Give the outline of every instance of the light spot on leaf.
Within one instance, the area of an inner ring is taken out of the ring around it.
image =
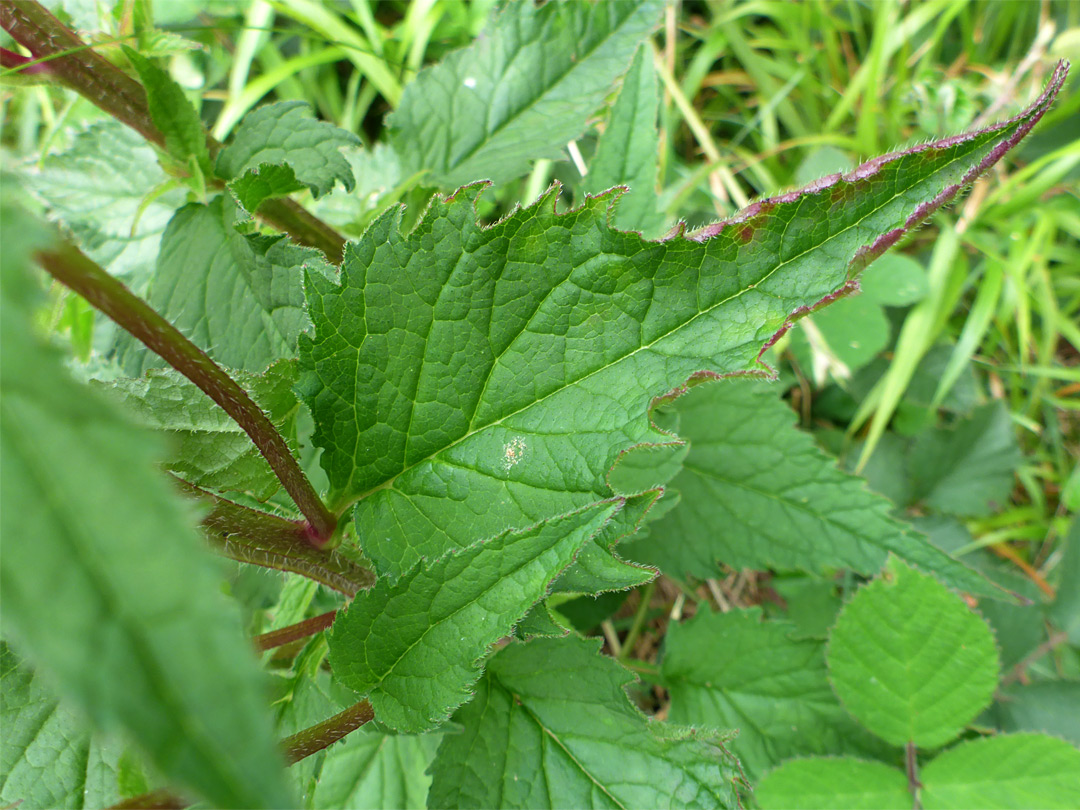
[[[509,472],[515,465],[521,461],[527,448],[526,443],[520,437],[516,437],[505,445],[503,451],[503,465],[504,471]]]

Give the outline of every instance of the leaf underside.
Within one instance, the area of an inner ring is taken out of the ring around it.
[[[769,384],[733,381],[701,383],[674,403],[680,437],[690,442],[690,450],[671,486],[681,494],[680,506],[650,525],[649,536],[627,547],[626,555],[679,575],[685,572],[704,579],[718,575],[720,562],[737,569],[803,570],[824,573],[829,569],[846,568],[867,576],[878,572],[890,551],[968,592],[1000,597],[1004,592],[890,516],[892,503],[868,490],[863,480],[842,471],[817,446],[811,436],[794,427],[796,415]]]

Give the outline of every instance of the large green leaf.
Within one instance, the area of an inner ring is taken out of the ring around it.
[[[102,727],[124,726],[164,776],[222,806],[281,807],[291,804],[263,700],[263,683],[234,608],[221,595],[221,570],[199,541],[192,512],[172,491],[153,463],[159,449],[151,437],[125,423],[108,402],[68,378],[58,352],[40,340],[31,316],[33,285],[26,266],[36,224],[17,209],[4,208],[2,262],[0,398],[0,513],[4,543],[0,582],[3,594],[3,622],[17,648],[53,677],[60,690]]]
[[[350,164],[340,151],[342,146],[361,145],[361,140],[354,134],[312,117],[309,105],[302,101],[285,101],[261,107],[248,113],[241,122],[231,142],[217,155],[216,170],[221,177],[231,180],[240,201],[248,211],[254,212],[266,197],[278,196],[307,187],[316,198],[328,193],[338,181],[350,192],[356,185]]]
[[[617,202],[613,225],[622,230],[634,230],[649,236],[655,235],[663,226],[664,220],[658,208],[656,191],[658,164],[659,136],[656,123],[659,100],[658,87],[650,43],[640,46],[620,91],[583,183],[584,191],[597,193],[617,185],[626,185],[630,191]]]
[[[731,374],[764,369],[758,359],[763,346],[800,314],[851,287],[850,277],[955,194],[1024,135],[1045,110],[1064,75],[1059,71],[1046,95],[1024,115],[997,127],[876,159],[843,176],[827,177],[809,189],[753,204],[739,216],[695,235],[654,242],[607,227],[607,197],[589,198],[582,208],[559,215],[552,208],[557,189],[489,228],[477,224],[472,203],[483,187],[470,185],[449,199],[437,199],[408,237],[401,234],[394,209],[377,219],[359,242],[347,247],[339,284],[309,271],[305,288],[315,334],[301,336],[302,391],[312,409],[336,508],[357,501],[356,521],[368,555],[384,570],[400,573],[416,561],[514,527],[528,526],[611,496],[605,477],[622,451],[639,443],[671,443],[671,436],[649,426],[650,400],[678,387],[696,373]]]
[[[796,429],[794,412],[779,398],[777,388],[758,383],[737,381],[702,384],[675,402],[679,435],[690,442],[690,451],[671,486],[681,493],[680,504],[650,526],[650,536],[627,547],[626,554],[680,576],[686,572],[705,579],[717,575],[720,562],[738,568],[823,571],[845,567],[868,576],[880,570],[890,551],[968,591],[1001,594],[992,584],[889,516],[893,504],[868,490],[863,481],[842,471],[816,445],[811,436]]]
[[[223,366],[259,373],[276,360],[295,357],[297,336],[309,323],[303,310],[302,267],[318,275],[329,268],[318,251],[293,245],[282,236],[243,236],[236,228],[241,214],[231,196],[227,194],[213,198],[208,204],[190,203],[177,211],[164,234],[149,297],[151,305]],[[124,342],[124,368],[133,375],[165,363],[129,339]]]
[[[877,754],[885,748],[850,719],[832,692],[826,676],[824,643],[817,640],[792,640],[795,625],[781,621],[762,622],[760,609],[717,614],[701,611],[690,622],[669,625],[661,671],[662,678],[671,695],[670,720],[679,724],[736,729],[740,732],[730,745],[752,782],[788,757],[806,754]]]
[[[974,740],[962,743],[941,754],[924,768],[920,775],[923,786],[920,796],[925,810],[962,810],[975,807],[990,810],[1025,810],[1029,808],[1072,810],[1080,799],[1080,750],[1067,742],[1041,734],[1012,734]]]
[[[449,189],[483,177],[499,183],[527,173],[530,160],[559,157],[566,144],[583,133],[589,115],[600,105],[617,77],[625,72],[638,45],[658,22],[662,4],[656,0],[601,0],[595,3],[548,3],[538,8],[532,1],[508,4],[471,46],[451,54],[442,63],[422,70],[406,88],[399,107],[388,119],[394,145],[407,168],[405,175],[428,168],[435,184]]]
[[[172,452],[164,463],[166,468],[194,484],[220,491],[246,492],[264,501],[279,490],[280,482],[244,430],[192,382],[172,369],[153,369],[141,378],[120,378],[101,385],[141,423],[166,435]],[[270,367],[264,376],[234,371],[234,378],[249,391],[254,400],[287,435],[296,431],[289,423],[295,416],[297,402],[291,388],[296,379],[296,361],[279,361]]]
[[[123,746],[112,740],[104,741],[91,733],[84,717],[61,704],[40,676],[19,660],[6,644],[0,642],[0,725],[4,729],[0,745],[0,801],[6,806],[18,805],[23,808],[84,808],[105,807],[127,797],[121,783],[139,781],[138,776],[126,780],[121,771],[138,771],[137,765],[126,757]]]
[[[755,796],[763,810],[910,810],[914,805],[904,772],[880,762],[862,760],[851,757],[825,758],[821,756],[789,761],[769,774],[756,789]]]
[[[493,657],[472,701],[454,715],[464,732],[445,735],[432,768],[433,779],[428,802],[429,808],[522,808],[545,807],[604,808],[701,808],[736,807],[734,762],[718,738],[649,721],[631,704],[623,690],[635,677],[611,659],[598,655],[596,641],[570,637],[511,644]]]
[[[921,574],[892,557],[881,576],[861,589],[840,614],[830,636],[827,656],[831,682],[846,708],[869,730],[898,747],[910,743],[923,748],[934,748],[951,740],[990,702],[998,682],[999,664],[993,634],[985,621],[969,609],[962,599],[928,575]]]
[[[617,502],[599,505],[516,533],[510,533],[449,553],[429,564],[419,564],[394,582],[384,578],[370,591],[360,594],[335,621],[330,637],[330,661],[338,681],[369,697],[380,722],[399,731],[420,732],[435,728],[468,698],[470,685],[481,675],[476,662],[545,596],[552,581],[572,562],[581,548],[604,526],[621,504]]]

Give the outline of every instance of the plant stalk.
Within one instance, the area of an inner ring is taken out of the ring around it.
[[[337,519],[325,506],[291,453],[285,441],[266,415],[228,374],[164,318],[71,244],[61,243],[57,248],[37,253],[37,260],[54,278],[81,295],[194,383],[229,414],[248,434],[308,521],[307,535],[310,542],[319,547],[325,546],[333,536]]]
[[[922,810],[922,807],[919,792],[922,786],[918,776],[917,750],[914,742],[908,741],[905,747],[905,767],[909,791],[911,792],[913,800],[913,810]]]
[[[622,662],[629,657],[646,621],[651,599],[655,590],[655,580],[648,584],[640,594],[640,602],[634,617],[632,625],[625,639],[622,643],[622,647],[617,657]]]
[[[236,504],[173,476],[174,482],[184,494],[205,500],[212,508],[200,526],[211,546],[222,555],[238,561],[278,570],[297,573],[351,597],[360,591],[371,587],[376,579],[374,573],[342,553],[341,548],[330,550],[317,548],[310,543],[305,524]]]
[[[253,641],[257,651],[262,652],[311,636],[329,627],[333,624],[337,611],[333,610],[328,612],[279,629],[256,636]]]
[[[370,702],[365,700],[357,703],[325,721],[284,739],[281,743],[286,762],[291,765],[328,747],[375,718]],[[182,810],[192,803],[166,790],[158,790],[114,804],[109,810],[133,810],[137,808],[152,808],[164,810]]]
[[[136,131],[161,149],[165,149],[165,138],[152,120],[143,86],[96,52],[38,2],[0,2],[0,24],[18,42],[30,51],[36,61],[27,60],[11,52],[4,56],[4,66],[20,68],[38,74],[46,74],[78,93],[115,118]],[[297,243],[321,250],[334,265],[341,263],[345,239],[330,226],[312,215],[291,199],[271,199],[264,202],[257,213],[267,223],[291,236]],[[211,156],[216,155],[222,145],[207,132],[206,139]],[[224,188],[224,182],[217,180],[210,184],[215,189]]]
[[[287,762],[293,764],[328,747],[362,726],[374,719],[373,707],[365,699],[323,722],[294,734],[283,741]]]

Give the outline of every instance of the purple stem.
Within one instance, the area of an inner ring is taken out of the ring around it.
[[[333,535],[337,519],[325,506],[291,453],[285,441],[266,415],[242,388],[208,356],[152,308],[72,245],[62,242],[56,249],[38,252],[37,259],[46,271],[59,281],[84,297],[89,303],[102,311],[200,388],[244,429],[271,467],[308,522],[306,532],[308,540],[317,547],[324,547]]]

